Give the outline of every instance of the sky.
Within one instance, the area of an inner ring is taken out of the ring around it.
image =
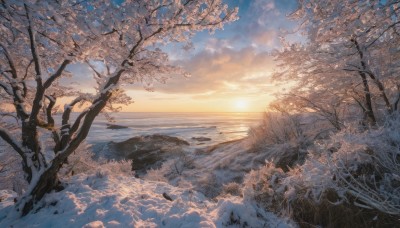
[[[224,26],[224,30],[219,30],[212,34],[203,31],[192,38],[193,48],[188,51],[184,50],[178,45],[170,45],[163,48],[170,55],[170,61],[186,70],[191,76],[187,78],[179,75],[171,77],[165,84],[156,83],[152,92],[146,91],[142,85],[136,85],[125,88],[128,95],[135,101],[131,105],[122,107],[122,111],[129,112],[261,112],[266,110],[268,103],[274,99],[274,94],[282,89],[275,87],[269,78],[274,69],[274,63],[271,52],[280,48],[279,37],[294,29],[297,25],[285,17],[296,8],[296,0],[226,0],[230,7],[239,7],[239,20]],[[78,75],[91,75],[90,70],[82,65],[76,65],[69,70]],[[291,34],[288,39],[300,39],[297,34]]]

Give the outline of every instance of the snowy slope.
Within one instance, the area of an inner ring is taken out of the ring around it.
[[[0,208],[0,227],[126,227],[223,227],[227,226],[240,227],[290,227],[291,225],[272,214],[264,211],[251,202],[247,202],[238,197],[228,196],[215,202],[208,201],[202,194],[186,189],[177,188],[162,182],[146,181],[127,176],[110,174],[109,172],[99,172],[92,174],[79,174],[69,179],[67,188],[61,192],[48,194],[42,202],[41,209],[22,218],[15,220],[12,204],[13,196],[9,191],[2,191],[4,196]],[[164,192],[174,201],[169,201],[164,197]]]
[[[189,187],[204,194],[210,198],[216,197],[222,193],[223,186],[233,182],[238,183],[242,183],[244,176],[253,169],[257,169],[265,165],[265,161],[273,159],[275,154],[262,151],[256,151],[252,150],[252,142],[250,138],[244,138],[239,140],[235,140],[208,147],[202,150],[186,151],[185,156],[176,158],[165,162],[163,166],[157,170],[150,170],[147,175],[143,177],[145,179],[162,181],[167,182],[175,186]]]

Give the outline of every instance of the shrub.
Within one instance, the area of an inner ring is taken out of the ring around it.
[[[320,141],[311,149],[304,163],[288,170],[286,173],[272,162],[267,162],[266,166],[247,175],[245,179],[244,196],[254,199],[268,209],[283,215],[289,215],[303,227],[313,226],[344,227],[371,227],[375,226],[384,227],[396,226],[400,218],[400,122],[398,117],[390,117],[383,126],[361,132],[357,127],[350,126],[328,139]]]

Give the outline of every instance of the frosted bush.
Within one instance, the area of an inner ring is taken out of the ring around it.
[[[230,182],[232,183],[228,183],[224,185],[222,190],[223,194],[229,194],[233,196],[242,196],[241,185],[235,182]]]
[[[111,160],[113,161],[108,161],[102,164],[98,164],[101,166],[100,169],[100,170],[104,170],[114,175],[118,175],[133,176],[134,174],[134,172],[132,170],[132,166],[130,161],[126,160],[119,161],[115,161]]]
[[[21,158],[16,155],[18,154],[13,153],[8,146],[1,146],[0,149],[0,190],[12,190],[18,194],[22,194],[27,187],[27,183],[24,178],[24,174],[21,169]]]
[[[216,175],[212,173],[208,174],[205,174],[204,177],[199,180],[196,184],[196,190],[202,193],[207,197],[212,198],[214,198],[220,194],[222,189],[218,182]]]
[[[168,183],[168,179],[163,175],[165,174],[161,167],[160,169],[152,169],[148,170],[146,175],[145,178],[145,179],[153,181],[157,181],[164,182]]]
[[[388,120],[383,126],[361,132],[357,127],[350,126],[326,140],[319,141],[309,153],[304,163],[286,171],[276,167],[273,162],[269,162],[259,170],[250,172],[245,178],[244,196],[259,202],[265,207],[282,214],[289,214],[303,218],[309,215],[311,220],[322,222],[321,216],[341,215],[347,211],[351,213],[358,213],[358,219],[365,219],[365,213],[380,214],[379,219],[399,219],[400,213],[400,120],[396,117]]]
[[[254,147],[266,145],[281,144],[293,141],[297,141],[298,139],[302,138],[302,130],[300,127],[300,120],[299,116],[288,114],[279,113],[273,112],[275,113],[264,113],[264,117],[259,125],[250,129],[249,134],[253,141]]]
[[[64,176],[68,176],[75,175],[81,173],[92,173],[94,172],[100,175],[106,175],[110,174],[131,176],[135,174],[132,170],[132,166],[130,161],[126,160],[117,161],[113,160],[109,160],[101,158],[95,159],[94,153],[91,150],[91,146],[85,143],[77,149],[75,153],[70,156],[68,160],[68,163],[63,166],[60,173]]]
[[[309,150],[313,145],[313,140],[321,135],[321,132],[325,131],[325,128],[320,128],[320,125],[309,124],[314,117],[311,115],[292,114],[288,112],[278,111],[279,112],[265,113],[263,119],[258,126],[254,127],[249,130],[249,139],[252,145],[252,151],[258,153],[264,153],[267,155],[264,159],[272,161],[279,167],[286,171],[298,164],[302,164]]]
[[[400,131],[400,124],[397,116],[393,119],[388,119],[384,126],[377,129],[356,134],[346,131],[341,132],[333,137],[333,140],[340,142],[341,146],[339,150],[331,156],[327,156],[329,162],[329,166],[334,172],[337,182],[338,188],[344,189],[346,193],[358,199],[355,203],[358,206],[371,209],[373,208],[385,213],[400,215],[400,146],[400,137],[398,136]]]

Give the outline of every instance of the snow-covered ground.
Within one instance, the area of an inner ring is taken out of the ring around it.
[[[16,195],[12,192],[7,190],[0,191],[0,227],[191,227],[277,227],[292,227],[293,225],[260,208],[253,202],[247,201],[242,198],[228,195],[215,201],[210,201],[203,194],[187,189],[174,187],[166,183],[160,182],[143,180],[124,175],[118,175],[103,171],[98,171],[91,174],[80,174],[72,177],[68,180],[66,189],[60,192],[48,194],[42,201],[42,205],[38,205],[39,210],[19,219],[15,219],[13,207],[13,201]],[[168,195],[173,201],[168,200]]]
[[[249,138],[236,140],[201,149],[190,147],[183,147],[182,153],[175,154],[165,161],[160,169],[150,171],[139,179],[128,173],[131,167],[129,162],[118,166],[118,162],[99,165],[99,160],[93,161],[88,152],[97,153],[91,145],[83,144],[71,158],[67,174],[61,174],[66,187],[63,191],[50,193],[36,206],[33,212],[20,219],[14,209],[14,201],[18,198],[18,194],[9,189],[15,189],[14,177],[7,186],[0,187],[5,190],[0,190],[0,227],[292,227],[296,226],[293,222],[280,218],[272,213],[266,211],[249,198],[243,197],[239,188],[239,193],[234,196],[227,194],[232,192],[222,190],[224,185],[234,182],[241,182],[246,173],[263,165],[268,153],[251,153],[252,144]],[[110,164],[126,171],[116,171],[109,168]],[[9,155],[5,147],[0,153],[6,157]],[[5,174],[12,173],[15,167],[11,165]],[[23,191],[23,187],[19,186],[19,193]],[[72,169],[76,175],[70,176]],[[80,161],[75,164],[75,159]]]

